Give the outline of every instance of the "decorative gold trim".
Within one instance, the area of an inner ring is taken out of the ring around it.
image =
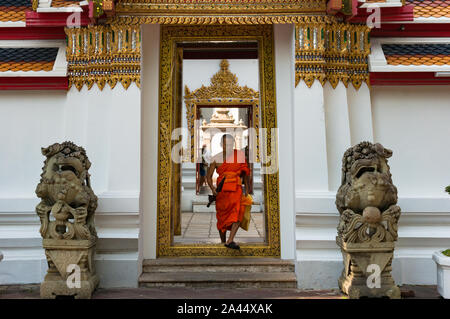
[[[107,82],[112,89],[119,81],[126,90],[133,81],[140,88],[140,37],[140,25],[105,25],[103,26],[92,26],[80,28],[66,28],[67,41],[66,56],[68,63],[69,89],[74,84],[79,91],[85,84],[90,90],[95,82],[101,91]]]
[[[32,10],[35,11],[36,11],[39,5],[39,0],[32,0]]]
[[[171,213],[173,209],[173,204],[172,200],[175,187],[180,185],[174,185],[174,172],[171,157],[171,150],[175,143],[171,139],[172,131],[175,127],[173,120],[173,112],[180,111],[175,109],[173,103],[174,88],[172,78],[174,59],[176,52],[176,43],[182,41],[243,41],[254,40],[258,41],[261,52],[259,61],[261,78],[260,84],[261,126],[268,129],[268,133],[264,142],[267,146],[267,154],[278,154],[277,147],[267,142],[272,140],[272,129],[277,128],[276,117],[275,76],[274,64],[273,31],[272,26],[203,26],[199,27],[181,26],[161,26],[160,66],[159,109],[159,133],[158,152],[159,156],[158,179],[157,253],[158,257],[169,256],[269,256],[280,257],[279,192],[279,180],[278,173],[264,175],[264,198],[266,217],[266,244],[242,244],[240,250],[230,250],[219,244],[173,244],[171,228]]]
[[[271,24],[294,24],[301,23],[306,17],[298,14],[286,15],[269,14],[263,15],[251,13],[243,15],[199,15],[195,13],[191,15],[163,14],[164,15],[147,15],[141,16],[137,14],[123,15],[118,15],[114,17],[110,23],[117,24],[131,25],[142,24],[182,25],[228,25],[232,24],[237,25],[248,25]]]
[[[220,65],[221,69],[211,78],[211,85],[207,87],[203,86],[200,88],[191,92],[187,86],[185,86],[185,93],[184,97],[187,111],[186,115],[191,141],[191,162],[197,162],[197,153],[198,145],[196,145],[195,133],[198,128],[195,127],[195,118],[196,110],[198,105],[251,105],[253,108],[253,121],[256,132],[256,148],[255,157],[251,160],[259,162],[259,92],[245,86],[243,87],[239,86],[237,76],[229,70],[229,61],[223,60]]]
[[[311,14],[326,13],[326,0],[248,0],[244,1],[240,0],[196,0],[192,1],[174,0],[118,0],[115,13],[119,16],[139,16],[152,18],[151,23],[155,23],[166,24],[170,23],[179,24],[219,24],[223,23],[230,24],[261,24],[284,23],[295,23],[294,21],[284,22],[286,17],[307,13]]]
[[[263,24],[302,23],[305,14],[319,14],[326,15],[326,0],[248,0],[244,1],[240,0],[195,0],[191,1],[179,0],[118,0],[116,8],[116,16],[113,18],[115,23],[132,24],[182,24],[193,25],[216,24]]]
[[[334,89],[340,81],[347,87],[350,81],[357,90],[364,81],[369,85],[368,55],[370,54],[370,45],[369,38],[370,28],[364,25],[356,25],[345,23],[341,23],[330,17],[327,19],[311,16],[302,23],[296,25],[295,35],[296,49],[296,63],[295,67],[296,75],[296,87],[302,79],[310,88],[314,80],[319,80],[323,86],[328,80]]]

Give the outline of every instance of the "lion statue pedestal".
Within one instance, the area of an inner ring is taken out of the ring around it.
[[[47,260],[49,264],[49,268],[40,289],[41,293],[41,298],[49,299],[58,296],[73,296],[77,299],[87,299],[91,298],[92,293],[98,285],[99,281],[98,277],[95,273],[94,263],[95,249],[95,240],[71,240],[43,239],[43,245]],[[73,278],[69,278],[70,274],[67,270],[72,271],[79,271],[79,276],[73,272]],[[69,265],[77,265],[79,268],[75,270],[76,267]]]
[[[48,264],[48,270],[40,290],[42,298],[55,298],[59,296],[72,296],[76,298],[90,298],[99,282],[98,276],[96,275],[94,258],[97,236],[94,223],[94,214],[97,207],[97,198],[91,188],[88,170],[91,165],[84,149],[70,142],[65,142],[61,144],[57,143],[42,149],[42,154],[46,157],[40,182],[36,189],[36,194],[42,200],[35,208],[41,222],[40,233],[43,239],[43,246]]]
[[[342,274],[338,281],[339,288],[352,299],[358,299],[362,297],[388,297],[392,299],[396,299],[400,298],[400,289],[396,286],[391,274],[391,266],[395,244],[393,243],[347,243],[338,241],[338,245],[340,246],[344,261],[344,269]],[[373,273],[373,276],[379,276],[380,280],[377,286],[376,278],[373,282],[370,277]],[[368,277],[367,272],[362,269],[373,271]],[[374,267],[370,267],[370,265],[379,265],[378,269]]]
[[[372,297],[379,297],[400,298],[400,290],[396,285],[391,275],[393,254],[397,237],[398,222],[401,212],[400,207],[396,206],[397,200],[397,190],[392,181],[387,159],[392,155],[392,151],[386,149],[380,144],[373,144],[369,142],[362,142],[346,151],[343,158],[342,181],[336,197],[336,205],[340,213],[340,217],[336,241],[342,252],[344,264],[344,269],[338,281],[340,289],[351,298]]]

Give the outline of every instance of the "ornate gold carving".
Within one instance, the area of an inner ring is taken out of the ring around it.
[[[326,9],[326,0],[305,0],[301,1],[285,0],[249,0],[245,1],[239,0],[200,0],[194,1],[172,0],[119,0],[117,4],[116,11],[118,16],[126,18],[131,16],[140,19],[144,19],[148,22],[141,23],[177,24],[262,24],[285,23],[294,23],[298,22],[298,15],[308,13],[325,13]]]
[[[126,25],[147,24],[192,25],[217,25],[219,24],[228,25],[232,24],[237,25],[248,25],[271,24],[295,24],[300,23],[305,20],[305,16],[294,14],[281,15],[277,14],[263,15],[250,13],[243,15],[198,15],[194,13],[191,15],[180,15],[167,13],[169,14],[157,15],[139,15],[135,14],[119,15],[112,19],[111,23],[117,23]]]
[[[211,85],[207,87],[204,86],[192,92],[186,87],[185,94],[185,100],[200,99],[221,98],[225,98],[258,99],[258,92],[246,86],[242,87],[238,85],[238,77],[229,70],[229,63],[227,60],[223,60],[220,65],[220,69],[211,79]]]
[[[239,0],[198,0],[194,1],[174,0],[118,0],[116,8],[116,19],[122,23],[129,24],[144,24],[148,23],[159,24],[262,24],[289,23],[301,23],[304,14],[324,14],[326,11],[326,0],[249,0],[245,1]]]
[[[171,156],[171,149],[174,143],[171,139],[172,131],[175,127],[172,118],[175,111],[173,99],[174,90],[172,80],[172,73],[177,41],[196,40],[206,41],[233,40],[257,40],[261,49],[260,62],[260,72],[262,76],[260,101],[261,105],[261,125],[268,129],[267,141],[271,141],[272,135],[272,129],[277,127],[276,118],[275,77],[274,63],[273,34],[272,26],[204,26],[200,27],[178,26],[161,26],[161,35],[160,75],[159,106],[159,156],[158,185],[158,220],[157,253],[159,257],[168,256],[280,256],[279,194],[279,186],[278,173],[264,175],[264,197],[266,217],[266,232],[267,236],[265,244],[242,244],[240,251],[227,249],[219,244],[173,244],[171,238],[171,213],[173,209],[174,174]],[[267,154],[279,154],[276,145],[267,144]]]
[[[79,91],[85,85],[90,89],[95,82],[101,91],[107,83],[113,88],[119,81],[126,90],[133,81],[140,88],[140,25],[106,25],[104,26],[94,26],[79,28],[65,28],[68,40],[66,54],[68,65],[69,88],[74,84]]]
[[[367,26],[361,25],[355,25],[337,22],[334,18],[328,17],[310,16],[303,22],[296,25],[296,63],[295,67],[296,73],[296,85],[303,79],[309,88],[315,80],[319,80],[322,85],[328,80],[334,89],[340,81],[347,87],[350,81],[357,90],[363,82],[369,83],[368,56],[370,52],[369,34],[370,30]]]
[[[253,121],[256,132],[256,157],[253,161],[259,161],[259,93],[251,88],[239,86],[237,76],[229,70],[229,61],[223,60],[220,65],[220,69],[211,79],[211,85],[207,87],[203,86],[192,93],[186,85],[185,89],[185,93],[184,97],[187,111],[187,121],[191,139],[191,161],[196,163],[196,153],[197,147],[195,144],[195,119],[196,109],[198,105],[251,105],[253,108]]]
[[[32,10],[35,11],[36,11],[39,5],[39,0],[32,0]]]

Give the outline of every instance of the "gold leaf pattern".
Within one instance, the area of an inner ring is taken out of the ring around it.
[[[296,75],[296,86],[302,79],[309,88],[316,79],[323,85],[328,81],[335,89],[340,81],[347,87],[350,81],[357,90],[364,81],[369,85],[368,55],[370,54],[369,34],[370,30],[366,25],[354,25],[347,23],[342,23],[331,17],[315,16],[308,16],[303,22],[296,25],[295,35],[296,47],[296,63],[295,67]]]
[[[95,82],[101,91],[107,82],[110,86],[112,90],[115,86],[118,80],[126,90],[133,82],[140,82],[140,62],[141,58],[140,49],[140,25],[106,25],[104,26],[93,26],[78,28],[65,28],[68,41],[66,52],[68,64],[68,74],[70,83],[75,83],[79,91],[85,84],[90,90]]]

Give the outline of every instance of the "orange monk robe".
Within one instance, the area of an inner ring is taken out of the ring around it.
[[[236,150],[234,150],[234,154],[229,156],[226,160],[217,170],[218,175],[217,182],[217,186],[225,176],[225,181],[221,192],[219,192],[216,198],[216,207],[217,227],[219,231],[223,232],[227,230],[231,230],[231,225],[236,222],[241,222],[244,214],[246,201],[243,199],[242,192],[241,174],[244,173],[248,176],[250,173],[247,162],[246,163],[244,152]]]

